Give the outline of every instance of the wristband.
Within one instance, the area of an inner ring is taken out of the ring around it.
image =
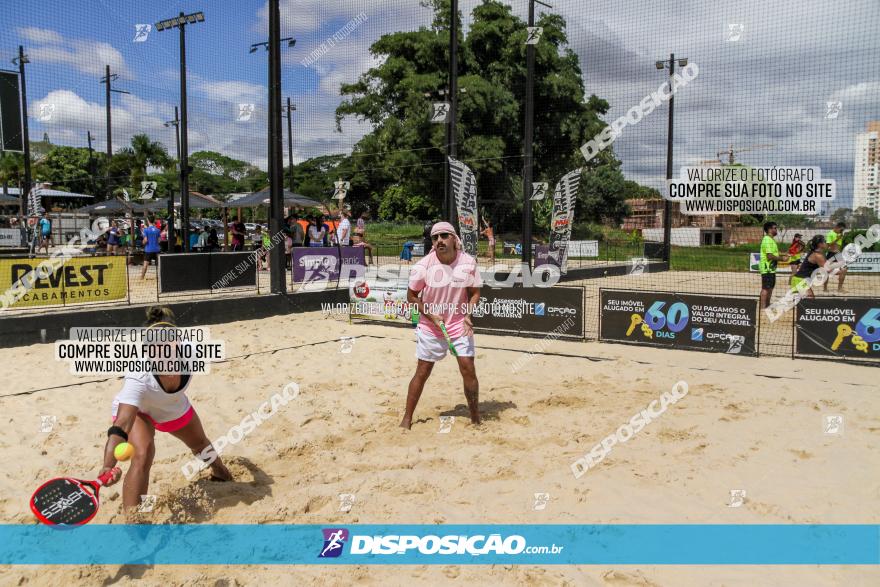
[[[124,441],[128,442],[128,435],[123,429],[119,427],[114,425],[109,428],[107,432],[108,438],[112,435],[120,436]]]

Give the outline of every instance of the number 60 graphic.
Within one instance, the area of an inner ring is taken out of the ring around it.
[[[662,310],[666,303],[662,301],[657,301],[652,304],[645,315],[645,321],[652,330],[656,331],[662,329],[665,325],[671,332],[679,332],[684,329],[687,324],[689,317],[689,313],[687,305],[682,302],[677,302],[671,305],[668,311],[664,314]],[[880,327],[880,320],[875,323]]]
[[[880,308],[872,308],[858,322],[855,329],[857,334],[868,343],[877,342],[880,338]]]

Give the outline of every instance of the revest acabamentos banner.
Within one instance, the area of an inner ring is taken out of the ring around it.
[[[127,298],[127,277],[125,256],[103,256],[101,257],[77,257],[68,259],[48,275],[34,274],[31,286],[27,290],[11,307],[23,307],[100,302]],[[33,259],[15,258],[13,259],[0,259],[0,294],[10,290],[12,286],[24,278],[27,283],[31,279],[26,277],[46,259]]]
[[[754,299],[686,294],[600,289],[600,340],[618,341],[646,345],[735,354],[756,355],[758,300]]]

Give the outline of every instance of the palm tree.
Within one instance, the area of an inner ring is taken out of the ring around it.
[[[11,183],[19,184],[24,174],[24,159],[21,153],[5,151],[0,154],[0,184],[2,184],[2,192],[4,195],[8,194],[8,185]]]
[[[131,173],[131,185],[139,188],[141,181],[146,180],[148,167],[160,167],[167,168],[172,164],[172,160],[163,144],[157,141],[152,141],[147,134],[137,134],[132,137],[131,146],[120,149],[119,153],[129,156],[133,163]]]

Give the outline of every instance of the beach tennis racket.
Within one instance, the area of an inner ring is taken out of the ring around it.
[[[454,357],[458,357],[458,354],[449,335],[444,322],[440,320],[440,328],[442,332],[447,343],[449,349],[451,353]]]
[[[119,469],[114,468],[93,481],[88,481],[64,477],[52,479],[39,487],[34,493],[30,501],[30,508],[39,521],[50,526],[76,526],[86,524],[96,515],[99,505],[98,495],[100,488],[106,484]]]

